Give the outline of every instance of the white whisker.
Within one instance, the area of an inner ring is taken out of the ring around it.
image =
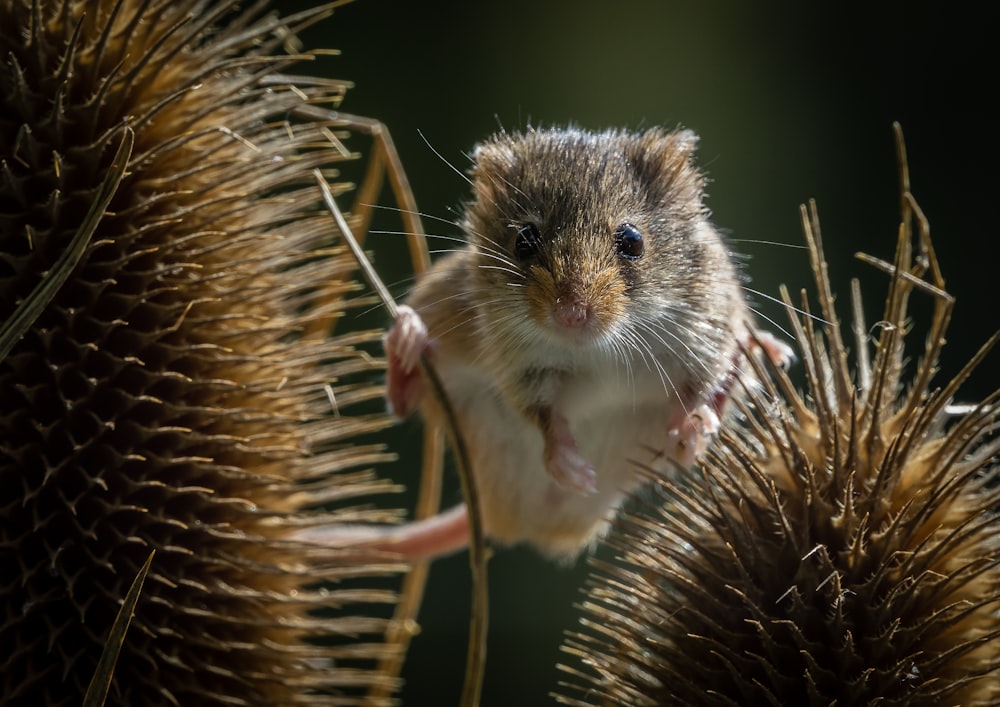
[[[417,130],[418,134],[427,147],[445,164],[471,186],[472,181],[465,173],[460,170],[448,160],[444,158],[442,154],[432,145],[421,130]]]
[[[783,335],[790,340],[795,338],[794,334],[793,334],[784,327],[778,323],[772,318],[764,314],[755,308],[751,308],[751,310],[756,316],[769,324],[779,331]]]
[[[825,326],[831,326],[834,324],[812,313],[788,304],[781,299],[757,290],[744,286],[743,289],[752,294],[763,298],[767,300],[778,304],[785,308],[795,312]]]
[[[795,244],[759,239],[729,239],[729,243],[751,244],[772,246],[797,250],[808,250],[808,246],[804,244]]]
[[[452,226],[459,227],[459,223],[453,220],[434,215],[420,211],[385,205],[365,203],[359,205],[376,210],[381,210],[400,214],[415,215],[430,221],[435,221]],[[370,231],[373,233],[379,232],[377,231]]]

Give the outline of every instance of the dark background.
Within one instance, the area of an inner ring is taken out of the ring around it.
[[[887,279],[852,257],[860,249],[891,260],[898,218],[898,191],[891,121],[901,121],[908,144],[913,192],[928,215],[949,290],[959,298],[942,369],[952,374],[1000,324],[996,303],[997,130],[985,106],[995,98],[996,74],[984,16],[955,3],[847,3],[597,2],[507,0],[427,2],[359,0],[303,35],[307,47],[337,47],[343,54],[303,68],[354,81],[342,110],[383,120],[394,136],[422,211],[448,219],[465,194],[466,184],[434,151],[462,171],[468,164],[463,152],[497,128],[574,123],[587,127],[683,125],[701,134],[699,161],[711,179],[709,202],[716,222],[744,255],[756,289],[775,297],[782,281],[794,290],[811,285],[799,222],[799,205],[812,197],[818,201],[827,253],[845,319],[849,278],[862,276],[871,322],[876,319]],[[554,663],[573,660],[557,650],[565,631],[574,629],[587,567],[557,568],[528,550],[499,550],[491,563],[491,628],[484,705],[547,705],[559,678]],[[404,705],[456,705],[464,666],[469,586],[466,554],[435,563],[421,619],[422,633],[414,640],[405,670]],[[996,354],[963,391],[967,400],[977,400],[998,384]],[[403,252],[391,235],[373,237],[383,272],[397,273],[391,254]],[[415,422],[400,427],[392,443],[404,445],[420,438]],[[785,317],[761,296],[753,298],[761,310],[784,325]],[[429,232],[455,234],[455,228],[425,218]],[[923,345],[921,320],[911,346]],[[286,13],[302,5],[276,2]],[[452,486],[445,503],[458,500]]]

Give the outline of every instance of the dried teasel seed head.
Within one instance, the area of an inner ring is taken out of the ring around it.
[[[328,112],[342,98],[343,83],[283,76],[280,72],[304,56],[287,54],[296,29],[329,13],[314,9],[283,20],[229,0],[0,0],[0,320],[6,328],[40,286],[59,285],[0,362],[0,694],[6,704],[79,705],[126,591],[152,549],[156,551],[109,687],[109,705],[361,703],[360,689],[382,679],[370,668],[385,652],[370,605],[392,597],[355,578],[388,573],[392,567],[360,564],[348,551],[305,547],[288,539],[303,524],[302,509],[384,488],[364,469],[384,458],[380,446],[351,445],[353,436],[381,428],[382,416],[349,415],[352,404],[380,395],[377,389],[349,378],[371,366],[354,348],[375,334],[329,335],[330,323],[344,311],[354,268],[347,250],[330,248],[336,234],[320,201],[312,169],[331,169],[350,156],[334,132],[338,124]],[[62,257],[88,222],[97,225],[64,282],[53,279]],[[115,178],[115,154],[133,136],[126,169]],[[88,210],[104,190],[111,201],[89,221]],[[330,384],[342,415],[331,415],[326,386]]]
[[[866,358],[866,326],[856,321],[858,357],[852,378],[835,313],[814,211],[806,221],[823,318],[792,317],[807,382],[806,392],[798,392],[783,371],[756,366],[763,387],[750,387],[746,424],[729,429],[706,464],[679,483],[659,482],[657,499],[626,518],[613,542],[623,563],[597,565],[583,608],[586,630],[568,638],[565,649],[582,659],[562,700],[568,704],[665,705],[994,705],[1000,702],[1000,495],[995,464],[999,391],[956,416],[947,406],[986,350],[949,381],[935,388],[931,381],[951,309],[925,228],[920,230],[918,254],[911,253],[911,217],[920,213],[907,192],[895,264],[882,264],[892,277],[873,361]],[[925,350],[910,379],[904,379],[903,341],[910,295],[931,296],[936,303]]]

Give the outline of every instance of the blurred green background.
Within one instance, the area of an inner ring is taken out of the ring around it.
[[[952,374],[1000,324],[996,306],[996,202],[997,132],[985,106],[996,90],[994,51],[988,51],[986,17],[959,4],[792,2],[751,3],[622,1],[546,2],[515,0],[420,2],[358,0],[303,35],[307,47],[340,48],[342,55],[300,68],[354,81],[342,109],[382,120],[393,133],[422,212],[452,219],[467,186],[445,161],[464,171],[470,146],[498,128],[574,123],[587,127],[683,125],[701,134],[699,162],[710,177],[709,201],[716,223],[729,234],[758,290],[774,297],[783,281],[794,291],[811,285],[799,222],[799,204],[817,198],[826,247],[845,318],[849,278],[862,277],[872,322],[877,318],[886,278],[852,258],[857,249],[890,259],[896,239],[898,193],[891,121],[902,121],[908,144],[914,192],[929,217],[945,275],[958,303],[942,368]],[[553,665],[574,660],[558,651],[564,632],[576,628],[587,564],[557,568],[526,549],[500,550],[491,562],[491,628],[484,705],[547,705],[560,677]],[[405,705],[456,705],[464,663],[469,587],[466,554],[435,563],[420,623],[406,666]],[[995,354],[964,391],[969,400],[979,399],[998,383]],[[381,270],[397,273],[391,254],[403,252],[392,236],[373,236]],[[403,445],[420,439],[416,422],[399,427],[393,443]],[[753,298],[762,313],[784,324],[784,316],[762,296]],[[453,227],[425,218],[430,233],[455,234]],[[275,0],[285,14],[306,4]],[[458,500],[452,484],[445,503]]]

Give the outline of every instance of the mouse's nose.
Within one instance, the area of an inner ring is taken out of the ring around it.
[[[559,326],[571,329],[577,329],[586,327],[592,316],[592,307],[576,298],[560,298],[555,304],[553,312],[553,319]]]

